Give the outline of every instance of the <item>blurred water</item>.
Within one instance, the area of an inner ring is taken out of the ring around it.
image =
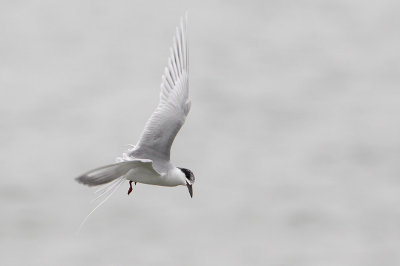
[[[0,11],[0,146],[0,163],[3,175],[0,185],[0,235],[1,265],[349,265],[398,265],[400,261],[400,180],[400,124],[398,119],[400,108],[400,62],[399,3],[395,1],[246,1],[168,1],[164,2],[104,1],[22,1],[2,1]],[[161,74],[167,59],[174,29],[185,10],[189,11],[192,110],[173,147],[173,160],[178,166],[190,168],[195,174],[194,198],[190,199],[185,187],[170,189],[141,185],[127,198],[128,183],[90,218],[79,237],[75,233],[80,222],[92,208],[93,190],[75,183],[72,178],[90,169],[111,162],[125,149],[124,144],[135,143],[145,122],[157,104]]]

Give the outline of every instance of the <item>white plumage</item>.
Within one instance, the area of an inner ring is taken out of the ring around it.
[[[95,169],[80,176],[76,180],[81,183],[90,186],[95,186],[109,183],[111,184],[101,190],[103,196],[109,194],[107,198],[122,184],[124,180],[146,184],[166,186],[186,185],[192,197],[192,186],[194,182],[194,174],[188,169],[175,167],[170,161],[170,150],[175,137],[184,123],[190,109],[191,104],[189,98],[189,86],[188,82],[189,70],[187,36],[186,31],[187,15],[185,19],[181,19],[179,28],[177,27],[172,47],[170,49],[170,56],[162,78],[161,89],[159,104],[147,122],[139,140],[136,145],[121,157],[117,158],[117,163]]]

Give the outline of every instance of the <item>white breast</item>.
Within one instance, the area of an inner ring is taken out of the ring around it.
[[[126,179],[135,182],[146,184],[164,186],[170,186],[185,185],[185,176],[178,168],[174,168],[170,170],[167,174],[157,175],[147,169],[143,168],[134,168],[129,171],[125,176]]]

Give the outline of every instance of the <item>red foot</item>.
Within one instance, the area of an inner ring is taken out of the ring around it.
[[[132,187],[132,182],[134,181],[129,181],[129,183],[130,187],[128,191],[128,195],[132,192],[133,188]],[[135,181],[135,183],[136,183],[136,182]]]

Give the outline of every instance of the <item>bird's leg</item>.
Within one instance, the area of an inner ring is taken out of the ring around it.
[[[128,191],[128,195],[132,192],[133,188],[132,187],[132,182],[134,181],[129,181],[129,183],[130,187]],[[135,181],[135,183],[136,183],[136,182]]]

